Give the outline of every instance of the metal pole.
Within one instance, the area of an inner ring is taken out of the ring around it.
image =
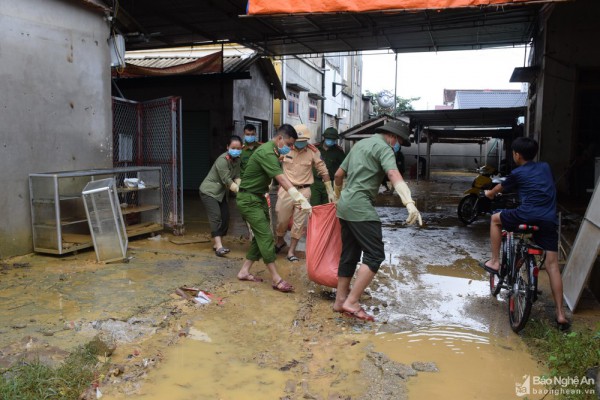
[[[427,158],[426,173],[426,177],[425,175],[426,180],[430,180],[431,159],[431,147],[432,145],[430,131],[428,131],[427,142]]]
[[[398,62],[397,53],[395,53],[395,79],[394,98],[394,111],[393,116],[396,117],[397,115],[397,84],[398,66]]]
[[[420,138],[422,129],[422,125],[418,125],[416,130],[417,136],[416,134],[417,152],[416,177],[417,185],[419,181],[420,167]]]

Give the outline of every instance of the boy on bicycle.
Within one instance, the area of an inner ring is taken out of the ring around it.
[[[499,257],[503,229],[514,232],[520,224],[536,225],[541,229],[533,234],[533,239],[537,245],[544,249],[546,253],[546,259],[545,263],[556,308],[556,322],[560,330],[567,330],[570,325],[563,309],[563,288],[562,279],[558,264],[558,240],[556,206],[556,191],[551,170],[547,163],[532,161],[538,153],[538,143],[531,138],[519,137],[513,141],[511,148],[514,162],[518,166],[511,173],[504,182],[485,192],[486,197],[492,199],[499,193],[503,191],[517,191],[521,202],[517,208],[504,210],[493,215],[490,224],[491,259],[480,265],[490,273],[497,274],[500,266]]]

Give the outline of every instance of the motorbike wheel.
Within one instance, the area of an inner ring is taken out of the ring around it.
[[[478,215],[478,210],[476,206],[478,196],[474,194],[469,194],[461,199],[457,209],[459,219],[466,225],[470,224],[477,219]]]

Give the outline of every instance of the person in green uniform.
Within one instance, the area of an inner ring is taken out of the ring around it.
[[[398,171],[394,155],[399,149],[402,142],[408,141],[409,129],[405,124],[398,122],[390,122],[376,129],[372,137],[358,142],[349,153],[335,175],[335,189],[339,196],[337,204],[337,215],[341,223],[342,251],[338,271],[338,283],[335,302],[333,307],[334,311],[363,320],[374,321],[374,317],[366,313],[359,303],[359,299],[374,277],[385,257],[381,223],[373,204],[384,175],[387,175],[408,211],[407,224],[418,222],[422,226],[421,216],[411,197],[410,190]],[[351,289],[350,285],[362,252],[363,256],[354,285]],[[343,178],[347,178],[346,185],[342,191]]]
[[[345,158],[345,154],[341,147],[336,144],[339,137],[338,131],[335,128],[331,127],[326,129],[323,135],[324,140],[316,146],[321,154],[321,158],[325,163],[330,177],[333,177]],[[329,202],[326,188],[321,177],[313,167],[314,182],[311,186],[311,205],[314,206],[325,204]]]
[[[246,167],[251,156],[254,152],[262,143],[257,140],[257,136],[256,127],[251,124],[246,124],[244,127],[242,152],[240,158],[241,165],[240,166],[242,175]]]
[[[215,162],[200,186],[199,190],[201,199],[205,207],[211,228],[211,235],[214,241],[214,249],[217,256],[222,257],[231,251],[223,246],[221,238],[227,234],[229,223],[229,211],[227,199],[228,190],[238,193],[240,181],[240,165],[239,158],[241,154],[242,142],[241,137],[233,135],[230,139],[226,152],[220,155]]]
[[[254,263],[262,258],[271,275],[273,289],[283,292],[290,292],[294,290],[293,286],[287,282],[278,274],[275,263],[276,256],[274,239],[270,224],[268,203],[264,195],[267,192],[272,179],[276,180],[302,210],[309,213],[312,208],[308,200],[298,191],[284,174],[278,157],[288,155],[298,136],[292,125],[285,124],[279,127],[274,138],[256,149],[250,158],[242,176],[242,180],[237,197],[237,205],[241,215],[250,226],[253,233],[251,245],[246,255],[246,259],[237,275],[238,279],[259,282],[263,280],[251,274],[250,269]]]
[[[247,124],[244,126],[243,139],[243,143],[242,152],[240,157],[241,165],[241,174],[243,175],[246,167],[251,156],[258,147],[264,143],[258,141],[256,129],[256,126],[252,124]],[[248,237],[251,241],[253,234],[250,225],[246,222],[248,229]]]

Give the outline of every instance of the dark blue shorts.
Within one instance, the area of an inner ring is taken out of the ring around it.
[[[533,233],[533,241],[544,250],[558,252],[558,227],[556,222],[544,220],[524,220],[516,216],[517,210],[515,209],[509,209],[500,211],[500,218],[503,229],[507,231],[516,231],[519,224],[525,224],[538,226],[541,229],[537,232]]]

